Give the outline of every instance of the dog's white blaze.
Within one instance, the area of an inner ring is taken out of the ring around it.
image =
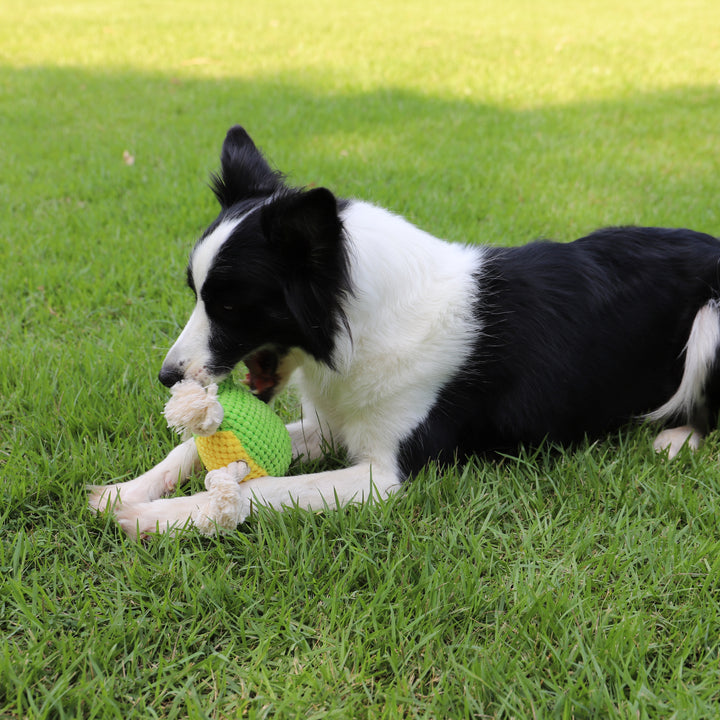
[[[163,366],[182,370],[185,378],[193,379],[203,384],[207,384],[216,378],[211,377],[207,370],[211,357],[209,346],[210,324],[201,295],[202,288],[218,253],[224,244],[237,228],[247,217],[269,201],[265,200],[242,215],[222,221],[215,229],[198,243],[193,251],[190,261],[194,285],[197,293],[196,305],[182,332],[166,356]]]
[[[187,379],[194,379],[203,384],[209,381],[209,377],[205,377],[205,368],[210,358],[208,343],[209,331],[209,321],[202,300],[199,299],[189,319],[180,335],[167,354],[164,362],[164,366],[176,368],[183,371]]]
[[[720,304],[714,299],[701,308],[695,317],[685,350],[686,354],[683,376],[677,391],[668,401],[656,410],[644,416],[651,421],[664,421],[678,416],[692,422],[693,409],[702,406],[702,395],[711,369],[716,360],[720,343]]]
[[[216,256],[222,246],[245,216],[221,222],[218,227],[197,245],[191,256],[191,267],[193,280],[197,294],[197,301],[192,313],[184,328],[166,356],[163,367],[172,367],[182,370],[186,378],[194,379],[203,384],[211,380],[206,370],[210,357],[209,344],[210,324],[201,295],[201,290]]]
[[[191,256],[191,269],[196,290],[199,297],[203,285],[219,251],[229,237],[246,216],[246,215],[221,222],[215,230],[197,244]]]

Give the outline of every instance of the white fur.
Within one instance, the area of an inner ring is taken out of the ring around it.
[[[219,250],[236,228],[250,213],[222,221],[217,227],[198,243],[192,254],[192,262],[193,278],[198,292],[202,288]]]
[[[711,301],[701,308],[695,317],[685,349],[685,361],[683,377],[676,393],[658,409],[646,415],[646,419],[652,421],[665,421],[674,417],[691,417],[693,408],[702,405],[701,398],[711,369],[716,359],[720,341],[720,309],[717,301]]]
[[[185,327],[166,356],[166,361],[174,364],[185,372],[183,378],[193,380],[203,385],[209,384],[213,379],[206,368],[210,360],[209,340],[210,324],[200,293],[203,284],[212,265],[213,260],[221,247],[245,216],[222,222],[206,237],[196,247],[191,258],[194,282],[197,293],[196,305]]]
[[[130,503],[150,502],[173,492],[179,484],[183,482],[201,467],[195,441],[190,439],[175,447],[163,461],[144,474],[130,481],[102,486],[89,486],[89,504],[92,509],[99,511]]]
[[[303,394],[304,420],[289,426],[295,455],[320,456],[324,436],[345,444],[355,465],[341,470],[284,478],[263,478],[242,483],[233,488],[226,477],[202,494],[159,500],[163,488],[171,489],[196,467],[183,454],[171,455],[155,469],[131,482],[93,491],[90,506],[100,510],[111,496],[116,502],[114,511],[124,529],[132,535],[175,530],[192,524],[207,534],[243,521],[255,502],[278,509],[294,505],[313,510],[386,497],[400,487],[396,456],[399,443],[430,410],[441,387],[462,364],[481,330],[474,319],[475,279],[482,269],[482,249],[444,243],[384,209],[355,201],[348,206],[342,219],[349,238],[351,278],[356,293],[346,300],[345,311],[352,335],[340,331],[333,358],[336,370],[294,351],[287,364],[300,367],[298,381]],[[207,372],[209,323],[201,299],[165,360],[182,366],[185,376],[207,384],[215,379]],[[240,220],[220,224],[195,250],[191,263],[198,295],[216,254]]]
[[[210,383],[212,379],[206,368],[211,358],[207,339],[210,331],[210,324],[202,299],[198,298],[196,305],[184,329],[166,356],[166,362],[173,362],[180,368],[184,370],[184,377],[195,381],[203,385]]]
[[[347,301],[345,309],[352,335],[340,334],[333,358],[336,371],[307,357],[296,378],[306,401],[329,428],[334,438],[346,446],[353,458],[392,462],[399,442],[430,409],[440,388],[464,361],[480,329],[473,320],[474,276],[482,270],[482,250],[447,244],[422,231],[401,218],[373,205],[357,202],[350,205],[342,220],[351,239],[351,280],[358,292]]]
[[[400,488],[395,473],[369,464],[321,473],[279,478],[262,478],[240,482],[242,475],[229,466],[209,473],[206,479],[207,490],[190,496],[160,499],[153,502],[125,503],[115,506],[114,513],[121,527],[133,538],[142,537],[155,533],[174,532],[192,527],[207,535],[232,530],[250,514],[254,504],[279,510],[295,506],[311,510],[340,507],[356,502],[366,502],[387,497]]]
[[[685,445],[691,450],[697,450],[700,446],[702,442],[702,435],[694,428],[686,425],[674,428],[671,428],[661,431],[653,443],[654,450],[659,453],[667,451],[668,459],[674,459]]]

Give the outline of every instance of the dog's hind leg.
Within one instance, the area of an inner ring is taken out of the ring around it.
[[[686,444],[690,450],[696,450],[700,447],[703,437],[701,433],[695,428],[689,425],[666,429],[659,433],[653,443],[653,447],[656,452],[667,452],[669,460],[674,458]]]
[[[190,439],[173,449],[165,459],[146,473],[130,481],[103,486],[89,486],[88,504],[93,510],[100,511],[113,507],[117,504],[137,503],[154,501],[172,492],[201,467],[194,439]]]

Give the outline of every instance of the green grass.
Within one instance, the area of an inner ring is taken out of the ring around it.
[[[651,429],[637,428],[571,452],[540,451],[440,474],[431,469],[388,504],[318,514],[261,512],[228,538],[156,538],[144,545],[129,542],[109,519],[95,518],[85,509],[84,485],[132,477],[162,458],[174,441],[159,414],[166,396],[154,378],[165,351],[191,308],[182,277],[188,248],[216,211],[207,183],[227,127],[241,121],[290,179],[377,201],[449,239],[514,245],[542,235],[567,240],[606,223],[641,223],[690,227],[720,235],[720,14],[715,0],[545,1],[358,2],[133,2],[11,0],[0,5],[0,477],[0,716],[15,718],[250,718],[713,717],[720,702],[720,439],[714,433],[699,454],[671,464],[651,454]]]

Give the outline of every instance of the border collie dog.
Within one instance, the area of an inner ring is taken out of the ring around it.
[[[720,343],[720,242],[711,236],[687,230],[628,227],[604,229],[569,244],[540,241],[515,249],[452,244],[427,234],[399,216],[365,202],[336,198],[327,188],[301,189],[288,186],[241,127],[232,127],[223,143],[220,172],[212,181],[222,211],[192,249],[186,277],[197,301],[192,314],[161,367],[160,381],[168,386],[189,378],[206,385],[220,381],[241,361],[248,367],[250,386],[263,401],[270,401],[294,376],[303,400],[302,420],[288,426],[296,456],[319,458],[327,439],[345,446],[351,463],[346,469],[241,482],[247,468],[240,462],[207,474],[205,491],[190,496],[164,497],[199,468],[193,439],[178,446],[159,465],[132,481],[91,489],[90,505],[97,510],[110,506],[122,527],[133,536],[194,526],[206,533],[235,528],[257,503],[279,509],[293,505],[314,510],[389,496],[430,461],[447,461],[548,442],[564,445],[601,435],[640,418],[664,426],[654,445],[674,456],[684,444],[697,448],[703,434],[716,425],[720,401],[720,375],[716,364]]]

